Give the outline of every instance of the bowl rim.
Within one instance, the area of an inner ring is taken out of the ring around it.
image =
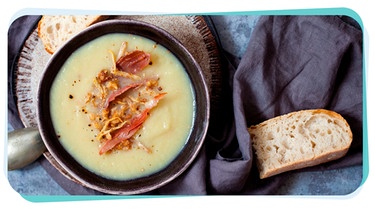
[[[182,43],[165,30],[150,23],[136,20],[105,20],[92,25],[72,37],[53,54],[47,63],[41,76],[38,87],[37,96],[37,115],[38,127],[43,141],[51,155],[61,167],[83,186],[105,193],[126,195],[131,194],[139,194],[151,191],[167,184],[182,174],[192,163],[200,152],[206,136],[208,128],[210,116],[210,99],[208,89],[203,72],[195,59]],[[55,132],[51,130],[52,121],[50,117],[49,103],[49,89],[45,89],[45,86],[50,87],[59,71],[47,71],[53,66],[57,64],[57,69],[61,68],[67,58],[77,49],[92,40],[106,34],[111,33],[127,33],[134,34],[148,38],[161,44],[173,53],[181,62],[192,83],[195,105],[193,125],[184,147],[177,156],[163,169],[148,176],[127,180],[116,180],[105,178],[92,172],[84,167],[71,156],[58,142]],[[94,181],[87,181],[85,174],[94,177]],[[172,164],[177,167],[170,167],[173,172],[161,174],[161,172],[166,172]],[[187,158],[182,156],[184,149],[188,154]],[[78,167],[68,166],[69,161]],[[124,187],[124,183],[130,184],[130,188]],[[197,137],[190,141],[192,135],[196,135]],[[56,149],[63,150],[63,152],[56,153]],[[163,40],[155,40],[156,35]],[[140,181],[145,182],[145,184],[137,185]],[[197,123],[202,124],[201,127],[197,128]],[[182,54],[186,60],[180,59]],[[57,147],[51,141],[57,142]],[[182,158],[183,165],[179,162]],[[60,153],[67,156],[59,156]],[[163,180],[154,180],[159,178]]]

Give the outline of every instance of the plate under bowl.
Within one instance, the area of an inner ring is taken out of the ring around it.
[[[208,88],[205,82],[204,76],[198,64],[192,56],[180,42],[167,32],[160,28],[148,23],[131,20],[108,20],[93,25],[89,27],[75,36],[53,54],[51,58],[47,64],[38,87],[37,102],[37,112],[39,129],[44,142],[49,152],[61,166],[72,177],[81,184],[87,187],[104,193],[113,194],[139,194],[151,191],[160,187],[168,183],[183,173],[189,166],[197,156],[203,143],[208,129],[210,105]],[[195,106],[193,127],[185,145],[179,154],[168,166],[158,172],[148,176],[124,181],[109,179],[98,175],[90,171],[77,162],[64,148],[57,137],[53,127],[50,110],[50,97],[49,91],[58,72],[71,54],[78,48],[92,40],[106,34],[111,33],[129,33],[145,37],[154,41],[162,45],[172,52],[182,63],[193,86],[196,108]]]

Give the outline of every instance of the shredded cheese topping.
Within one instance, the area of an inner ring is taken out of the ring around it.
[[[162,92],[163,88],[158,83],[159,77],[143,78],[136,73],[146,68],[149,62],[150,55],[145,52],[137,50],[136,54],[131,52],[126,51],[127,44],[125,41],[121,47],[117,59],[113,52],[109,51],[111,56],[112,64],[110,68],[101,70],[93,80],[92,90],[87,93],[85,102],[86,102],[84,110],[86,111],[89,118],[92,123],[90,125],[94,127],[100,131],[96,137],[101,143],[99,154],[109,153],[115,150],[130,150],[135,146],[145,150],[146,152],[151,153],[151,150],[135,138],[134,136],[148,116],[152,108],[156,107],[159,101],[166,93]],[[119,69],[119,65],[126,65],[126,68],[133,68],[130,73]],[[124,63],[122,57],[125,57],[126,63]],[[122,63],[117,62],[122,58]]]

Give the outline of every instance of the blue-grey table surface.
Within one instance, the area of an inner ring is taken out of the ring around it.
[[[289,178],[285,182],[280,188],[277,194],[284,195],[345,195],[350,194],[357,190],[362,182],[363,165],[325,171],[307,172],[300,172]],[[223,48],[226,51],[240,59],[245,51],[251,35],[259,16],[233,15],[221,15],[219,16],[212,16],[211,18],[215,26]],[[18,170],[9,171],[7,176],[10,184],[15,191],[21,194],[28,195],[68,195],[69,193],[62,188],[45,170],[38,162],[34,163],[22,169]],[[13,130],[12,126],[8,123],[8,131]]]

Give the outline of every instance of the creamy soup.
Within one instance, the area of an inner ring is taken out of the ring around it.
[[[125,180],[145,176],[159,171],[171,162],[178,154],[185,144],[191,130],[194,117],[194,98],[191,83],[182,65],[174,55],[162,46],[146,38],[134,35],[121,33],[104,35],[86,44],[73,53],[65,63],[59,72],[50,91],[52,120],[57,136],[66,150],[82,165],[93,172],[104,177],[119,180]],[[100,154],[99,150],[102,144],[98,139],[99,129],[94,127],[92,120],[84,109],[87,102],[87,95],[93,88],[93,81],[103,69],[111,69],[113,65],[113,55],[117,55],[123,42],[127,42],[127,50],[141,50],[150,54],[150,64],[136,74],[140,77],[147,78],[158,78],[158,85],[165,95],[159,100],[157,105],[150,110],[148,116],[134,136],[136,141],[149,149],[149,153],[141,147],[133,147],[129,150],[114,150],[109,153]]]

